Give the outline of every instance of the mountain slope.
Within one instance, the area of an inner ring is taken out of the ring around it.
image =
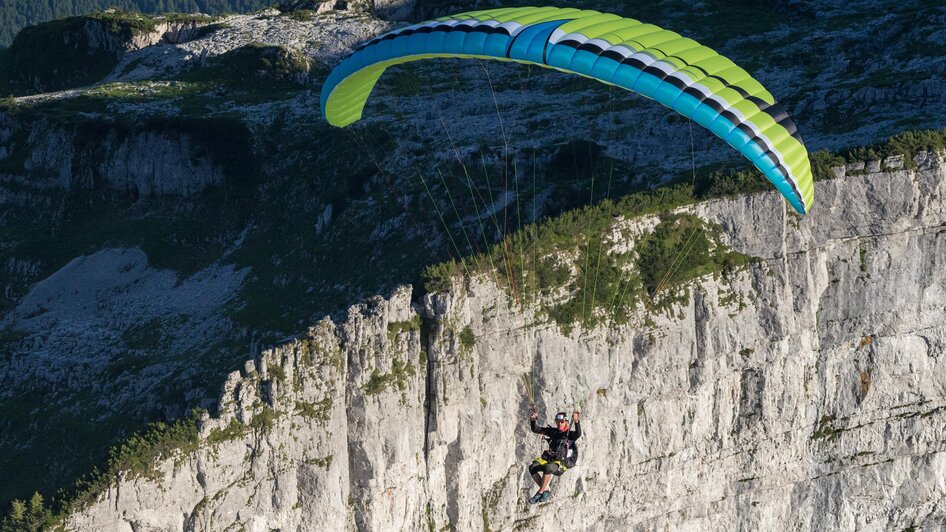
[[[452,61],[406,65],[383,78],[359,127],[346,130],[328,128],[318,111],[318,92],[328,67],[357,44],[395,25],[359,10],[267,12],[186,23],[194,32],[157,19],[110,14],[118,30],[94,17],[81,19],[81,26],[100,28],[78,46],[115,42],[105,70],[76,58],[46,63],[50,71],[94,74],[51,91],[0,100],[0,280],[2,284],[0,394],[2,455],[0,505],[40,490],[50,496],[107,459],[108,449],[152,421],[180,420],[194,407],[212,408],[227,374],[262,348],[298,333],[327,314],[342,315],[351,303],[409,282],[419,287],[423,267],[486,249],[514,230],[550,215],[579,226],[587,212],[572,209],[675,180],[685,189],[665,189],[668,200],[702,198],[764,188],[755,174],[723,172],[745,164],[725,144],[650,101],[561,74],[500,64]],[[943,54],[938,42],[943,9],[907,1],[895,5],[810,3],[805,17],[712,1],[696,7],[664,1],[639,16],[702,39],[753,71],[792,111],[811,150],[870,145],[908,128],[944,128]],[[572,305],[553,312],[567,326],[577,314]],[[850,161],[876,161],[886,158],[861,149]],[[554,289],[564,270],[550,267],[546,282]],[[122,29],[138,24],[149,30],[127,36]],[[876,33],[889,44],[879,50],[871,44]],[[872,203],[886,196],[877,190],[866,196]],[[579,230],[562,239],[583,239]]]
[[[651,529],[655,528],[839,530],[864,527],[934,529],[945,524],[941,430],[946,410],[940,354],[946,345],[946,297],[942,275],[946,261],[946,159],[923,152],[909,171],[897,157],[884,162],[887,170],[867,170],[853,164],[839,170],[843,177],[817,183],[821,209],[802,220],[787,212],[775,192],[705,203],[683,209],[727,228],[723,238],[738,251],[759,257],[758,262],[723,275],[702,277],[678,289],[691,295],[664,314],[643,308],[633,313],[628,324],[576,329],[567,335],[531,304],[521,306],[486,275],[456,283],[448,293],[428,295],[412,306],[410,287],[350,308],[344,320],[319,322],[306,336],[264,352],[227,377],[216,416],[200,419],[197,447],[157,462],[147,474],[126,474],[87,508],[74,513],[66,523],[76,529],[178,528],[201,529],[248,528],[318,530],[325,519],[351,530],[416,529]],[[553,482],[554,499],[538,509],[523,502],[535,489],[524,468],[543,443],[527,430],[530,374],[543,420],[559,409],[581,408],[584,417],[580,464]],[[613,252],[653,232],[657,216],[615,221]],[[863,200],[880,192],[887,204]]]

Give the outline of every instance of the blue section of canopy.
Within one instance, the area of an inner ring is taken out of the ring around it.
[[[513,39],[506,56],[513,59],[542,64],[546,62],[545,54],[546,46],[553,31],[560,26],[569,21],[563,20],[556,20],[525,27]]]

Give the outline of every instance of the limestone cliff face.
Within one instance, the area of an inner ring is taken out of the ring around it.
[[[818,210],[803,220],[787,212],[780,197],[770,193],[700,204],[688,210],[721,225],[731,247],[763,259],[731,277],[706,277],[691,285],[689,303],[665,315],[635,315],[629,324],[565,333],[534,310],[521,308],[487,279],[479,278],[414,303],[409,286],[351,308],[344,321],[323,320],[302,337],[266,351],[229,377],[222,392],[218,416],[201,421],[201,450],[158,463],[158,480],[124,478],[66,524],[76,530],[281,530],[506,529],[617,529],[764,530],[935,529],[946,523],[944,477],[946,294],[946,164],[941,157],[921,155],[912,170],[894,158],[868,168],[849,166],[838,179],[817,183]],[[581,408],[584,417],[580,464],[553,483],[554,500],[540,509],[524,502],[534,490],[524,468],[543,443],[526,426],[528,375],[534,375],[536,404],[547,419],[555,410]],[[626,234],[647,231],[652,218],[617,221]]]
[[[96,185],[144,197],[164,195],[190,196],[222,182],[225,177],[222,166],[208,154],[204,145],[208,142],[187,132],[143,126],[132,129],[118,125],[93,128],[58,124],[47,120],[20,120],[0,112],[0,163],[14,169],[12,174],[0,173],[0,178],[36,189],[91,188]]]
[[[182,44],[201,37],[208,31],[208,27],[213,21],[212,17],[207,16],[205,20],[176,21],[160,20],[156,23],[152,31],[134,35],[123,45],[126,51],[140,50],[147,47],[162,44]]]
[[[214,20],[207,15],[206,20],[199,19],[184,21],[173,21],[158,19],[151,31],[117,31],[106,22],[94,19],[86,19],[82,26],[82,31],[78,36],[78,41],[88,46],[93,50],[103,50],[111,54],[118,55],[128,51],[138,50],[150,46],[163,43],[170,44],[177,44],[184,43],[203,34],[201,30]]]

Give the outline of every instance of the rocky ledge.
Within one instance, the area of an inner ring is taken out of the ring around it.
[[[731,247],[760,259],[732,275],[703,277],[688,287],[691,297],[664,315],[640,311],[625,325],[563,331],[536,309],[523,307],[486,277],[457,282],[450,292],[413,298],[410,286],[352,307],[344,321],[322,320],[301,337],[268,350],[228,377],[216,416],[201,419],[199,447],[159,462],[151,475],[124,475],[92,505],[68,518],[67,528],[83,530],[320,530],[326,527],[366,530],[433,529],[767,529],[819,530],[935,528],[943,524],[946,384],[942,355],[946,341],[946,164],[941,157],[921,153],[907,169],[901,159],[839,169],[840,178],[817,183],[818,210],[805,219],[788,212],[775,192],[709,202],[686,209],[721,226]],[[579,408],[585,413],[580,464],[553,484],[553,502],[539,509],[524,504],[533,487],[524,467],[543,443],[525,424],[531,381],[540,412]],[[616,220],[625,235],[645,231],[654,219]]]

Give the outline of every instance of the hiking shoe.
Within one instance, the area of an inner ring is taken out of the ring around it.
[[[541,494],[537,502],[542,503],[550,501],[552,498],[552,494],[551,490],[549,490]]]
[[[531,504],[535,504],[539,502],[543,494],[538,492],[537,493],[528,499],[528,503]]]

